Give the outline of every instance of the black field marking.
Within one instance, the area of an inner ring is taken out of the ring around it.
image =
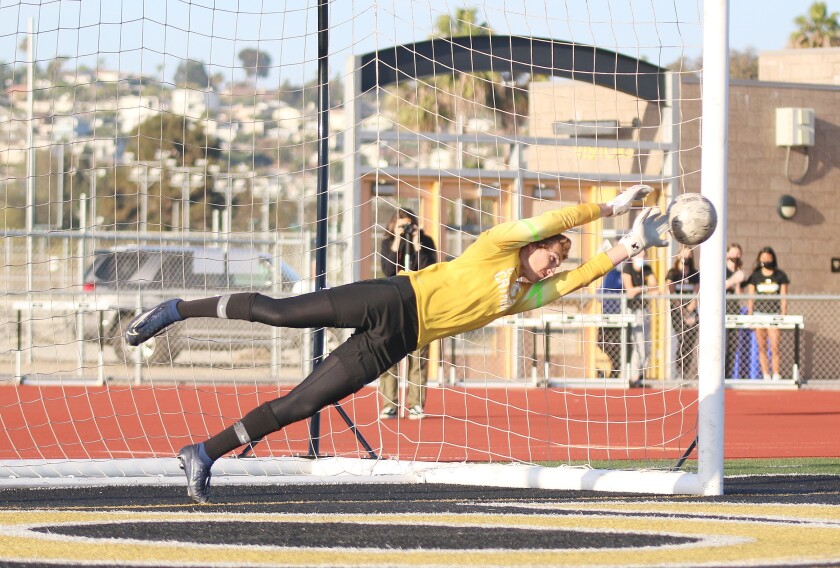
[[[643,566],[652,562],[659,566],[840,566],[840,476],[790,476],[726,478],[726,495],[716,497],[649,495],[418,484],[412,485],[214,485],[212,506],[197,506],[188,502],[184,486],[57,487],[50,489],[0,489],[0,516],[6,515],[0,528],[0,568],[116,566],[179,567],[213,564],[227,568],[245,566],[331,566],[419,568],[429,566],[505,566]],[[511,548],[485,527],[514,529],[528,534],[540,531],[556,539],[574,539],[575,548]],[[308,533],[324,532],[332,548],[273,544],[283,523],[306,524]],[[200,554],[210,548],[180,534],[197,525],[210,523],[236,531],[214,541],[212,556],[204,558]],[[499,548],[468,550],[469,539],[458,538],[460,527],[480,528],[482,543],[491,542]],[[90,531],[108,525],[112,532],[102,536],[66,535],[64,522]],[[640,547],[603,542],[627,535],[646,538]],[[361,548],[360,539],[388,534],[390,540],[381,540],[377,547]],[[445,534],[416,531],[427,526],[445,527]],[[168,529],[179,532],[177,541],[162,535]],[[353,524],[362,535],[344,532]],[[259,540],[252,545],[242,541],[248,536]],[[689,539],[686,544],[670,544],[681,538]]]
[[[527,529],[504,527],[477,527],[425,524],[407,524],[389,526],[335,522],[314,523],[294,522],[140,522],[50,526],[38,527],[32,530],[44,533],[100,539],[128,539],[154,541],[172,541],[196,544],[258,545],[309,548],[331,548],[336,547],[407,550],[507,550],[610,549],[662,546],[697,543],[700,539],[667,535],[649,535],[588,531]]]
[[[213,487],[211,495],[213,502],[210,507],[191,505],[182,486],[153,486],[67,487],[44,489],[14,488],[0,489],[0,502],[5,510],[54,508],[90,510],[115,510],[119,509],[200,511],[297,512],[325,513],[338,512],[464,512],[464,503],[523,502],[589,503],[620,500],[631,502],[647,500],[693,502],[784,503],[840,504],[840,476],[818,475],[726,478],[725,495],[713,497],[681,496],[662,496],[574,491],[472,487],[432,484],[383,484],[219,485]]]

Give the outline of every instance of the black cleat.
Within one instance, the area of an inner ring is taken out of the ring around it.
[[[137,346],[157,335],[173,324],[184,319],[177,310],[177,304],[182,300],[178,299],[173,299],[162,303],[152,309],[137,316],[129,325],[125,333],[125,338],[128,344],[133,346]]]
[[[188,494],[192,501],[199,504],[204,504],[209,503],[208,493],[211,476],[211,467],[204,464],[199,455],[199,446],[196,444],[183,447],[179,452],[177,457],[180,463],[180,468],[186,473]]]

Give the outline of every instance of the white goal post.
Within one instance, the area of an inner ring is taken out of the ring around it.
[[[0,254],[0,486],[184,483],[174,452],[219,432],[261,403],[286,393],[310,372],[320,348],[334,349],[352,330],[290,330],[228,320],[189,319],[138,350],[123,343],[124,326],[135,315],[170,297],[193,299],[245,290],[285,297],[383,275],[382,243],[399,211],[412,210],[443,263],[457,257],[488,227],[569,205],[607,201],[631,185],[644,182],[655,190],[625,218],[602,219],[571,231],[570,270],[625,234],[642,205],[664,208],[681,192],[702,192],[718,209],[718,231],[698,249],[699,267],[683,264],[680,244],[650,251],[642,274],[653,274],[659,293],[634,297],[606,278],[549,305],[431,345],[418,359],[425,386],[414,390],[408,364],[396,369],[398,412],[381,418],[385,377],[320,413],[319,429],[295,423],[244,452],[214,463],[212,484],[314,482],[442,483],[572,490],[719,495],[723,492],[724,282],[727,159],[728,1],[591,2],[569,7],[547,0],[518,3],[490,0],[460,4],[442,0],[271,3],[158,1],[160,15],[131,0],[85,3],[61,0],[41,5],[17,2],[0,7],[0,76],[8,93],[0,102],[3,244]],[[419,419],[405,408],[416,395],[425,414]],[[700,268],[703,301],[689,291]],[[319,32],[317,21],[326,11],[329,25]],[[685,315],[697,303],[699,319]]]

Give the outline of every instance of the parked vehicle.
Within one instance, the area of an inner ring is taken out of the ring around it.
[[[223,248],[188,246],[145,246],[129,245],[96,250],[93,261],[86,271],[83,282],[84,299],[83,334],[86,341],[99,341],[112,346],[120,360],[134,361],[135,349],[124,342],[124,330],[139,311],[151,308],[166,299],[176,297],[192,299],[236,292],[259,291],[276,296],[298,292],[303,283],[298,273],[282,260],[277,265],[271,255],[247,248]],[[203,322],[200,326],[193,321],[192,328],[186,328],[185,322],[175,325],[165,334],[151,340],[140,347],[143,361],[154,363],[172,362],[191,340],[222,345],[226,348],[252,345],[254,340],[270,346],[271,328],[244,323],[238,326],[215,320],[195,320]],[[299,350],[291,355],[299,361]]]

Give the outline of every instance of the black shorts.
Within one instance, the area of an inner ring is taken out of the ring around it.
[[[352,336],[330,355],[337,357],[354,378],[358,379],[357,389],[374,380],[383,372],[391,367],[417,348],[419,330],[416,297],[408,276],[396,276],[389,278],[362,281],[330,289],[328,293],[336,318],[335,323],[337,327],[356,328]]]

